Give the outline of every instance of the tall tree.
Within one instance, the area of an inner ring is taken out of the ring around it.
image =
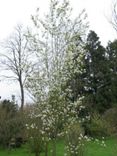
[[[1,65],[3,69],[3,70],[7,70],[11,72],[9,74],[5,72],[4,77],[16,80],[19,83],[21,96],[21,110],[23,109],[24,103],[24,97],[25,99],[24,92],[24,88],[27,77],[32,70],[32,61],[31,54],[33,54],[29,51],[28,50],[28,44],[29,44],[28,40],[25,35],[24,30],[22,26],[18,25],[15,29],[14,33],[8,38],[6,42],[2,44],[3,51],[0,55],[1,55]]]
[[[107,51],[107,55],[109,70],[109,76],[110,74],[109,79],[109,91],[110,95],[109,98],[110,96],[110,101],[111,105],[115,104],[117,99],[117,94],[116,96],[117,88],[117,81],[116,83],[117,77],[117,40],[112,41],[114,42],[109,42],[107,46],[107,50],[105,51]]]
[[[89,98],[91,100],[90,103],[91,103],[93,108],[96,109],[101,112],[102,111],[104,111],[104,109],[108,108],[107,101],[105,103],[104,90],[107,84],[108,70],[107,61],[105,55],[106,55],[106,51],[104,47],[101,44],[97,35],[94,31],[90,31],[88,35],[85,48],[86,52],[85,59],[85,66],[86,70],[85,77],[85,83],[84,85],[86,94]]]

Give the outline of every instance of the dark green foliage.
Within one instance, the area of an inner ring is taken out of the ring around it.
[[[109,71],[109,78],[108,76],[109,81],[108,86],[110,101],[111,104],[116,104],[117,98],[117,93],[116,95],[117,91],[117,40],[116,40],[112,42],[110,42],[108,43],[107,48],[107,56]]]
[[[14,115],[15,117],[15,115],[18,110],[18,105],[13,102],[12,102],[9,100],[3,100],[1,103],[1,108],[6,111],[6,113],[10,114],[12,118]]]
[[[88,107],[89,107],[94,110],[101,112],[103,112],[110,107],[108,101],[109,100],[105,98],[107,93],[106,94],[107,88],[107,83],[108,71],[108,67],[107,65],[108,63],[106,59],[106,51],[104,47],[101,44],[97,35],[94,31],[90,31],[89,35],[88,35],[86,44],[85,48],[86,52],[85,59],[85,67],[86,71],[85,76],[85,94],[87,99]]]
[[[87,128],[88,134],[89,135],[93,137],[97,137],[101,138],[103,136],[104,137],[105,136],[109,136],[108,126],[107,122],[101,115],[97,113],[93,113],[91,119],[89,123],[88,122],[86,126],[85,124],[86,128],[85,126],[86,130]]]
[[[84,52],[81,58],[80,56],[79,58],[81,51],[77,50],[72,53],[74,53],[73,66],[73,70],[78,70],[81,72],[74,72],[68,82],[67,85],[72,91],[72,95],[70,98],[71,101],[76,101],[78,97],[83,96],[85,97],[84,102],[85,106],[87,106],[88,110],[92,112],[92,111],[96,111],[100,113],[102,113],[106,110],[112,107],[112,103],[115,103],[116,99],[116,85],[116,80],[115,75],[117,74],[111,72],[110,65],[110,63],[112,67],[113,61],[114,61],[114,65],[116,61],[113,60],[112,59],[112,55],[110,59],[110,53],[112,53],[112,50],[117,48],[115,42],[113,48],[111,46],[111,48],[107,48],[107,50],[102,46],[97,35],[94,31],[90,31],[87,37],[86,44],[82,44],[81,38],[80,41],[80,45],[81,43],[83,46],[82,47],[84,51]],[[79,45],[79,38],[76,41],[78,47]],[[110,49],[111,52],[108,52],[109,50]]]
[[[18,149],[19,146],[20,148],[23,142],[23,138],[21,137],[16,137],[15,140],[15,145]]]
[[[0,103],[0,144],[5,147],[8,147],[10,143],[10,142],[13,138],[15,139],[20,136],[20,133],[23,127],[22,122],[22,121],[19,111],[18,113],[18,108],[16,104],[8,100],[5,100]]]

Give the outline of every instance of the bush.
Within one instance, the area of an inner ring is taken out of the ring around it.
[[[5,100],[0,103],[0,145],[4,147],[8,147],[11,140],[13,138],[15,139],[21,135],[21,132],[23,128],[22,119],[22,118],[16,106],[13,102],[10,102],[9,100]]]
[[[117,134],[117,118],[116,120],[117,116],[117,107],[113,107],[115,108],[112,108],[106,111],[103,116],[104,120],[106,120],[106,121],[108,124],[108,131],[110,135],[114,135]]]
[[[87,125],[87,130],[90,136],[94,137],[98,137],[107,136],[109,135],[108,128],[108,126],[107,121],[103,118],[104,117],[98,114],[99,113],[94,113],[91,118],[90,124],[89,122]]]

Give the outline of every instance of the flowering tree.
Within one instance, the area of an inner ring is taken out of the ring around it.
[[[86,29],[87,25],[86,20],[85,22],[86,15],[84,11],[76,18],[71,17],[72,11],[71,7],[70,9],[69,1],[67,0],[57,1],[59,0],[51,0],[50,5],[50,10],[43,20],[41,19],[40,18],[38,13],[39,9],[37,9],[37,13],[35,16],[31,16],[35,26],[35,34],[31,34],[31,31],[29,34],[31,48],[36,52],[37,56],[38,65],[36,71],[34,71],[34,75],[29,77],[28,82],[29,82],[27,86],[32,94],[41,101],[40,97],[42,96],[42,92],[44,92],[44,95],[47,95],[49,90],[56,84],[60,84],[63,80],[63,76],[61,76],[63,72],[66,60],[68,56],[72,58],[72,51],[68,50],[68,46],[70,50],[70,47],[75,49],[74,44],[75,38],[83,37],[85,34]],[[64,79],[68,77],[68,73],[67,71],[67,75]],[[41,98],[44,99],[44,97]]]
[[[75,56],[74,52],[76,49],[75,41],[77,37],[80,43],[80,38],[84,38],[85,33],[87,26],[85,19],[86,15],[84,11],[76,18],[71,17],[72,10],[70,7],[68,0],[57,1],[59,0],[51,0],[50,5],[50,12],[45,16],[44,20],[39,18],[38,9],[36,15],[32,17],[35,27],[35,34],[29,33],[30,44],[30,48],[32,48],[35,52],[37,56],[38,64],[37,68],[32,75],[29,76],[27,83],[27,87],[30,92],[34,97],[38,105],[37,110],[38,108],[38,115],[41,119],[42,123],[42,128],[44,140],[47,144],[50,139],[53,142],[52,155],[56,156],[56,141],[58,137],[65,135],[66,130],[65,130],[68,125],[72,123],[72,124],[78,122],[78,107],[80,103],[81,105],[81,100],[78,99],[76,103],[72,103],[67,97],[66,94],[71,94],[70,88],[65,88],[67,81],[71,76],[72,72],[79,72],[74,70],[73,60]],[[79,48],[79,60],[83,53],[83,49],[81,43],[77,48]]]

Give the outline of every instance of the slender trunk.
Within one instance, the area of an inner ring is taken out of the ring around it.
[[[56,139],[55,137],[52,141],[52,145],[53,147],[52,152],[52,156],[56,156]]]
[[[48,156],[48,142],[46,142],[45,149],[45,156]]]
[[[35,154],[35,156],[39,156],[40,155],[37,151]]]
[[[20,108],[22,112],[24,105],[24,89],[21,77],[19,81],[20,86],[21,98],[21,108]]]

